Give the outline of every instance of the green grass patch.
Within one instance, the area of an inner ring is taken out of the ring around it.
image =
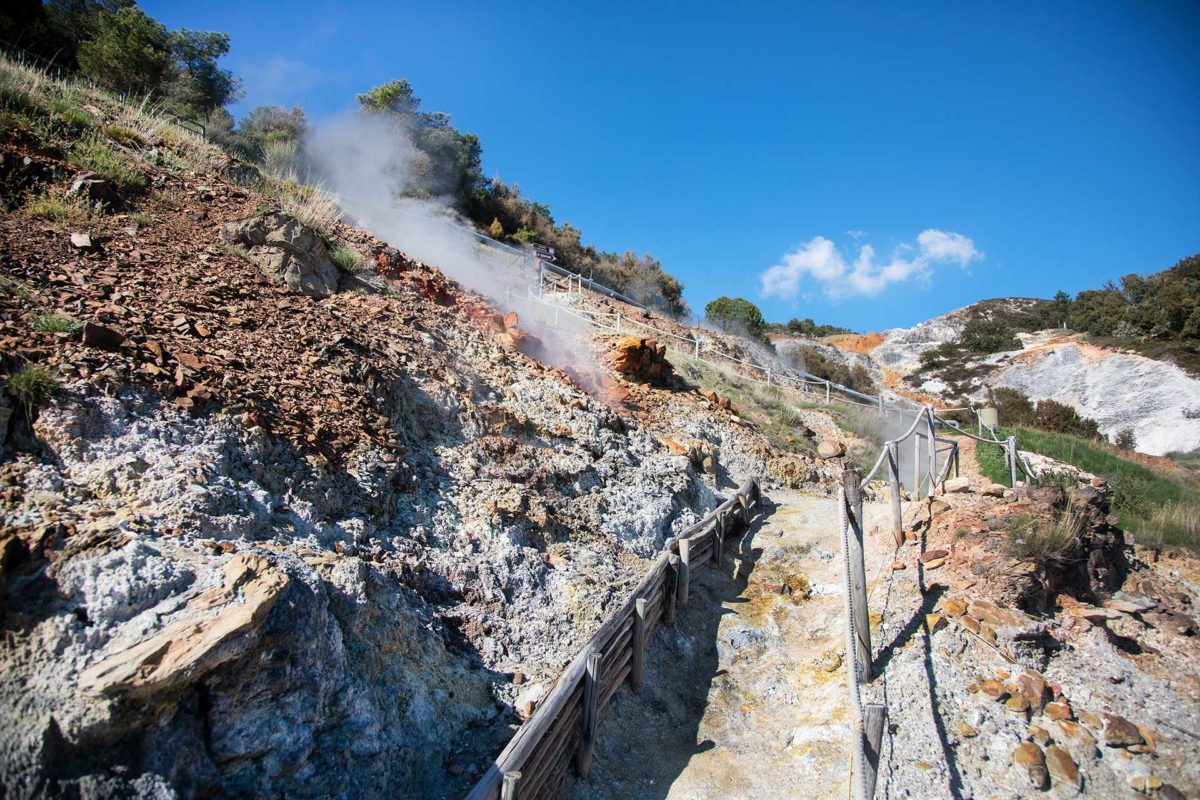
[[[55,314],[37,314],[32,321],[33,327],[39,331],[60,333],[76,333],[83,329],[82,323],[68,317]]]
[[[356,274],[362,267],[366,260],[364,255],[356,249],[348,246],[340,245],[333,248],[329,255],[331,260],[341,273],[351,275]]]
[[[59,384],[58,379],[47,369],[39,365],[25,365],[11,374],[5,384],[5,390],[19,403],[25,408],[27,416],[38,404],[52,396],[57,389]]]
[[[130,189],[143,189],[149,180],[132,158],[119,151],[98,137],[93,136],[75,144],[68,154],[68,161],[78,168],[90,171],[119,187]]]
[[[1184,547],[1200,552],[1200,485],[1150,468],[1127,457],[1115,448],[1100,441],[1082,439],[1071,435],[1024,428],[998,429],[1000,438],[1016,435],[1019,449],[1038,453],[1072,465],[1107,480],[1112,492],[1112,508],[1121,517],[1121,526],[1132,533],[1138,542],[1153,546]],[[1010,485],[1008,467],[1001,447],[979,443],[977,457],[983,473],[995,482]]]

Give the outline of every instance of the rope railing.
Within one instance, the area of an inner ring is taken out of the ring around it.
[[[577,775],[586,776],[590,768],[600,715],[627,679],[636,693],[642,689],[647,644],[660,625],[674,626],[677,608],[688,603],[688,585],[703,567],[721,564],[727,535],[750,524],[752,507],[761,507],[762,495],[758,479],[748,478],[738,491],[698,521],[667,541],[649,570],[622,604],[600,626],[554,682],[551,688],[469,793],[466,800],[512,800],[559,796],[572,764]]]

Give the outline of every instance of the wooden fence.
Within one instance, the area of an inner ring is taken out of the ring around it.
[[[529,800],[560,797],[571,765],[580,777],[588,774],[600,716],[627,678],[635,692],[642,686],[647,643],[660,624],[673,625],[677,606],[687,604],[689,583],[703,567],[721,562],[725,539],[750,522],[752,508],[761,505],[761,489],[758,481],[750,477],[732,497],[666,544],[654,564],[626,600],[600,627],[554,683],[530,718],[523,724],[469,794],[467,800]]]

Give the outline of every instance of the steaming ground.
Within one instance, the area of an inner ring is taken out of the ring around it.
[[[537,310],[533,302],[519,303],[517,298],[526,297],[535,278],[530,261],[502,246],[485,244],[453,209],[451,197],[430,195],[432,189],[445,183],[443,175],[435,174],[436,166],[415,147],[403,125],[382,115],[359,112],[343,115],[314,128],[305,139],[303,156],[310,173],[335,196],[348,216],[377,237],[421,261],[436,266],[464,286],[484,296],[500,309],[522,308],[521,326],[540,340],[542,361],[580,373],[589,373],[599,365],[588,348],[578,346],[578,340],[589,332],[589,324],[569,315]]]

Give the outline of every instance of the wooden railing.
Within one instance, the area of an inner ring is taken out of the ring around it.
[[[619,688],[628,679],[635,692],[642,686],[647,643],[660,624],[674,625],[676,606],[687,604],[689,583],[704,566],[720,563],[726,538],[751,521],[751,509],[762,504],[759,482],[751,477],[728,499],[698,522],[667,542],[657,559],[628,598],[600,627],[555,682],[530,718],[524,723],[467,796],[467,800],[529,800],[559,797],[572,764],[577,775],[587,775],[600,717]]]

